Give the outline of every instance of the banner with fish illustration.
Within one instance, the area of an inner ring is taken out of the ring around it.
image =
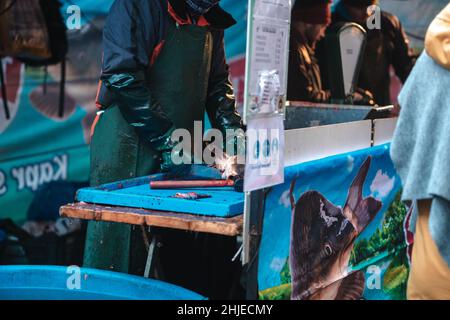
[[[401,190],[401,182],[389,157],[389,144],[380,146],[300,164],[285,169],[285,183],[271,188],[266,195],[262,240],[259,253],[258,280],[261,299],[275,300],[284,299],[404,299],[406,294],[406,285],[409,269],[404,231],[404,222],[407,210],[400,200]]]

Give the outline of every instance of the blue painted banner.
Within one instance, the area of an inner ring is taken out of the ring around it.
[[[102,22],[108,9],[107,1],[62,1],[65,5],[62,11],[65,20],[71,16],[65,9],[71,4],[80,5],[82,28],[68,31],[69,49],[67,57],[64,114],[61,118],[58,113],[60,65],[48,66],[48,74],[43,67],[33,68],[27,67],[15,59],[8,57],[1,59],[4,72],[9,110],[11,115],[10,119],[6,119],[3,110],[0,111],[0,218],[12,218],[15,222],[20,223],[27,219],[27,210],[34,197],[36,191],[45,184],[54,181],[88,182],[89,176],[89,150],[90,128],[96,112],[95,101],[99,73],[101,66]]]
[[[285,169],[285,183],[272,188],[266,197],[263,236],[259,254],[259,279],[260,298],[265,299],[404,299],[409,267],[403,230],[403,222],[407,210],[400,201],[401,183],[389,156],[389,144],[292,166]]]

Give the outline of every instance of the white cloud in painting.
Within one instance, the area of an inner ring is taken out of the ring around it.
[[[272,259],[270,267],[271,269],[272,270],[276,272],[281,272],[285,264],[286,260],[286,259],[276,257]]]
[[[285,191],[281,194],[281,195],[278,202],[279,204],[284,206],[286,208],[290,208],[291,204],[290,203],[290,191],[289,189]]]
[[[352,156],[348,155],[347,158],[347,170],[350,174],[353,171],[354,167],[354,158]]]
[[[394,186],[395,178],[395,177],[390,178],[387,174],[383,173],[381,169],[379,170],[378,170],[374,179],[370,187],[371,192],[374,197],[384,197],[388,195],[392,190]]]

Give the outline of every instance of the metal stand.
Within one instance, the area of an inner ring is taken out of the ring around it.
[[[258,300],[258,263],[259,249],[262,232],[264,214],[265,196],[265,190],[258,190],[248,194],[248,208],[246,208],[244,219],[244,249],[243,256],[244,272],[242,282],[244,283],[246,290],[246,300]]]
[[[150,278],[150,275],[154,275],[155,271],[155,268],[157,260],[158,253],[160,246],[160,240],[158,236],[156,235],[152,235],[152,239],[149,246],[148,251],[146,264],[144,273],[144,277],[146,278]],[[149,228],[149,232],[151,232],[152,228],[150,226]]]

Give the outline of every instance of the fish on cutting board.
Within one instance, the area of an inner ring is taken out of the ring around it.
[[[200,194],[193,192],[190,192],[186,193],[177,193],[174,195],[170,197],[173,198],[184,199],[189,200],[195,200],[207,198],[211,198],[211,195],[205,194]]]

